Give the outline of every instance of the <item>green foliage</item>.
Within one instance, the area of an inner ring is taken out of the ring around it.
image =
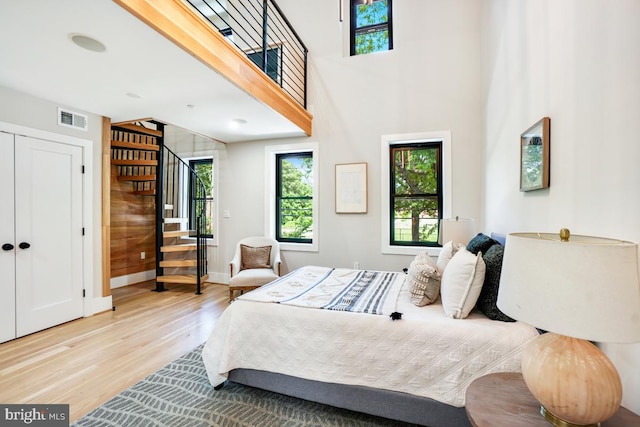
[[[282,189],[282,194],[280,200],[280,215],[281,237],[290,238],[311,238],[313,223],[313,178],[312,174],[313,168],[313,161],[311,157],[297,157],[291,159],[283,158],[281,163]]]
[[[356,24],[356,28],[371,27],[365,31],[358,32],[355,36],[355,54],[361,54],[371,53],[389,49],[389,34],[388,27],[384,24],[388,23],[388,0],[377,0],[370,5],[366,3],[355,6]]]
[[[543,148],[541,144],[530,144],[522,146],[522,186],[527,188],[538,187],[542,185],[542,174],[543,152]]]
[[[199,217],[203,212],[206,209],[207,214],[205,218],[206,223],[205,226],[205,235],[213,236],[214,231],[212,218],[213,208],[213,188],[212,184],[213,170],[213,161],[201,162],[193,162],[191,165],[196,174],[205,186],[205,194],[203,195],[207,200],[201,203],[195,203],[196,217]]]

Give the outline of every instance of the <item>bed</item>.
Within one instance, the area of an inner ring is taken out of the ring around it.
[[[454,319],[445,314],[443,304],[444,294],[429,305],[417,306],[412,300],[411,287],[405,273],[343,269],[317,266],[304,266],[275,281],[236,299],[220,317],[203,350],[203,359],[211,385],[220,388],[227,380],[335,406],[401,421],[434,427],[457,427],[470,425],[464,410],[466,388],[476,378],[493,372],[520,372],[520,351],[538,332],[531,326],[518,322],[505,322],[492,320],[476,309],[462,319]]]

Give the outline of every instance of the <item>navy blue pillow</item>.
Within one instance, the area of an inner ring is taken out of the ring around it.
[[[508,322],[514,322],[515,320],[504,314],[497,306],[497,300],[504,250],[504,246],[498,244],[494,244],[481,256],[484,262],[486,267],[484,283],[476,305],[476,307],[490,319]]]
[[[482,233],[478,233],[468,244],[466,249],[476,255],[480,252],[484,255],[490,247],[496,244],[500,244],[496,240]]]

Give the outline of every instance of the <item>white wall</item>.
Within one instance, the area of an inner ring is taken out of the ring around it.
[[[283,255],[285,272],[306,264],[351,267],[358,260],[361,268],[398,270],[408,265],[413,257],[381,255],[380,145],[381,135],[448,130],[452,132],[454,200],[452,213],[464,217],[472,217],[482,224],[482,141],[484,130],[481,104],[480,45],[482,4],[474,0],[437,1],[405,0],[394,2],[394,50],[351,58],[348,53],[348,20],[339,23],[338,1],[301,2],[294,0],[279,0],[279,4],[309,49],[309,109],[314,116],[312,137],[295,139],[227,144],[226,159],[221,162],[221,208],[230,210],[232,218],[221,218],[221,262],[228,262],[233,254],[233,244],[243,236],[264,234],[264,146],[311,141],[318,142],[321,157],[319,193],[320,203],[319,228],[319,249],[317,253],[286,251]],[[334,164],[350,162],[368,162],[369,197],[367,214],[336,214],[334,203]]]
[[[602,0],[530,0],[524,1],[488,0],[484,15],[483,76],[486,99],[486,168],[485,209],[486,229],[503,232],[526,231],[554,232],[565,226],[575,234],[586,234],[640,241],[640,199],[638,195],[640,180],[640,146],[636,129],[640,115],[640,29],[637,22],[640,15],[640,2],[633,0],[606,1]],[[551,117],[551,183],[549,189],[525,193],[519,192],[519,134],[545,115]],[[624,392],[623,405],[640,414],[640,344],[627,345],[602,345],[621,373]],[[606,298],[606,283],[601,297]]]
[[[92,231],[93,245],[93,281],[87,286],[92,286],[93,292],[92,311],[101,311],[111,308],[111,298],[101,298],[102,292],[102,277],[101,198],[102,194],[101,185],[102,123],[102,117],[76,109],[72,106],[64,105],[35,97],[0,86],[0,121],[54,133],[61,134],[93,141],[93,160],[85,167],[92,168],[93,176],[93,205],[92,219],[93,227]],[[88,130],[84,131],[57,125],[57,107],[63,107],[88,116]]]

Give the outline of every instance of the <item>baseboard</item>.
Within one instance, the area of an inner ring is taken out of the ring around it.
[[[228,284],[230,279],[229,274],[217,272],[208,272],[208,277],[206,281],[207,282],[213,283]]]
[[[112,289],[121,287],[150,280],[155,279],[156,275],[156,270],[148,270],[141,272],[135,273],[128,275],[116,277],[110,279],[110,288]]]
[[[113,309],[113,305],[112,296],[110,295],[106,297],[93,298],[91,302],[91,313],[85,316],[86,317],[99,313],[107,311],[111,311]]]

